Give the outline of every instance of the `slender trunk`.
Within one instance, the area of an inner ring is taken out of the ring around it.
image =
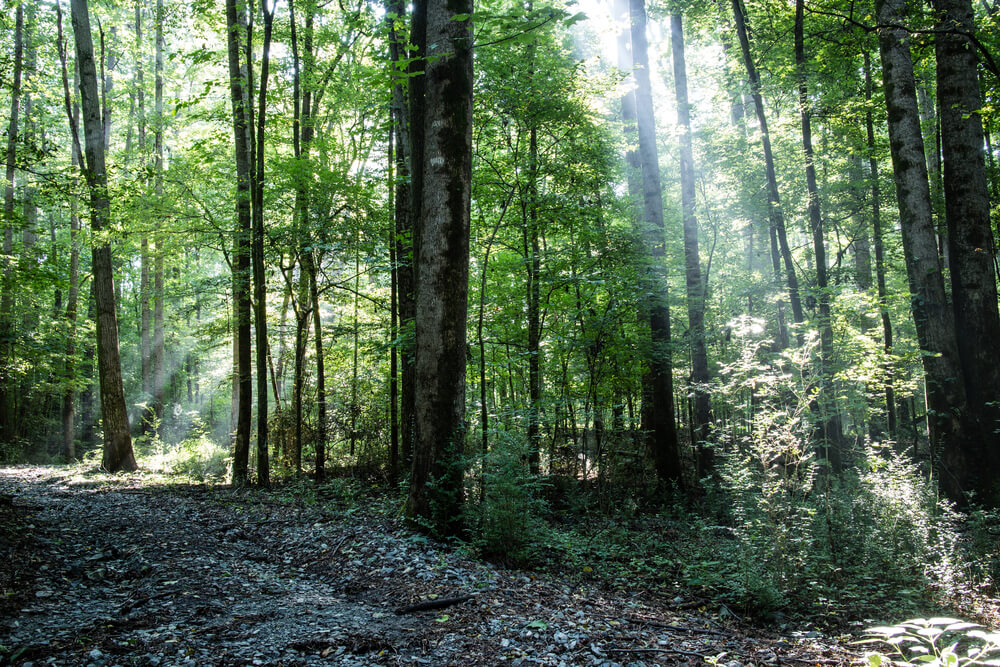
[[[681,462],[674,418],[673,387],[670,333],[670,319],[665,261],[663,208],[649,68],[645,0],[630,0],[631,38],[633,55],[639,155],[642,171],[643,213],[641,230],[646,249],[645,266],[641,270],[650,328],[649,362],[651,387],[652,450],[657,473],[661,480],[681,483]]]
[[[760,128],[762,147],[764,153],[772,246],[772,256],[777,257],[779,248],[784,265],[785,278],[795,324],[801,324],[804,320],[797,277],[788,241],[777,182],[774,161],[762,95],[760,78],[751,54],[746,12],[741,0],[732,0],[733,12],[744,63],[750,83],[755,110]],[[803,338],[800,331],[798,337],[800,345]]]
[[[264,262],[264,220],[263,203],[264,181],[264,150],[266,119],[266,98],[268,86],[271,41],[276,0],[273,0],[269,11],[266,0],[262,0],[262,9],[264,21],[264,31],[258,99],[256,146],[254,153],[256,174],[251,181],[253,185],[252,204],[252,236],[251,249],[253,269],[254,319],[256,353],[257,405],[257,468],[258,484],[265,488],[269,486],[269,468],[267,442],[268,434],[267,365],[267,305],[266,278]],[[252,66],[247,62],[248,71]]]
[[[864,55],[865,77],[867,147],[869,154],[869,176],[871,183],[873,237],[877,291],[883,331],[883,342],[885,378],[884,394],[886,406],[887,429],[890,438],[897,438],[897,424],[894,389],[894,367],[892,362],[893,342],[893,332],[887,299],[887,290],[880,203],[881,196],[871,100],[873,91],[871,72],[871,63],[869,53],[865,50]]]
[[[691,383],[694,402],[691,424],[692,442],[696,445],[699,479],[714,471],[713,449],[706,442],[710,436],[712,418],[708,386],[710,381],[704,321],[707,291],[701,272],[699,252],[698,224],[695,212],[695,175],[683,31],[682,16],[676,13],[671,16],[671,39],[680,146],[680,165],[685,264],[685,278],[692,365]]]
[[[13,232],[16,222],[14,214],[14,199],[16,152],[20,104],[23,57],[23,4],[19,3],[16,9],[14,41],[14,66],[10,116],[6,154],[3,253],[5,258],[13,256]],[[11,395],[9,384],[12,380],[10,372],[13,362],[14,331],[12,318],[14,301],[15,273],[6,259],[0,286],[0,366],[4,371],[0,386],[0,440],[9,441],[13,439],[14,426],[10,409]]]
[[[539,475],[541,450],[540,427],[541,397],[542,384],[541,365],[540,270],[540,254],[538,208],[538,152],[537,129],[533,125],[529,131],[528,215],[526,228],[525,253],[527,269],[527,299],[529,399],[528,426],[529,467],[532,474]]]
[[[167,374],[166,367],[164,307],[165,289],[163,235],[157,233],[153,254],[153,312],[152,361],[151,368],[153,388],[154,425],[158,432],[162,433],[162,428]],[[164,14],[163,0],[157,0],[154,24],[155,35],[154,128],[154,192],[157,209],[163,210],[163,129],[164,121],[163,102],[164,34],[163,30]]]
[[[908,33],[901,27],[884,27],[878,31],[891,151],[913,315],[924,370],[927,421],[931,444],[935,450],[943,488],[954,497],[961,496],[961,480],[950,471],[966,469],[964,440],[969,437],[963,418],[967,402],[953,316],[947,304],[934,227],[923,142],[921,135]],[[880,24],[886,26],[901,26],[905,23],[904,0],[877,0],[877,17]]]
[[[72,19],[77,54],[80,70],[80,88],[86,144],[86,175],[91,194],[91,224],[94,235],[92,254],[92,269],[97,318],[98,363],[101,391],[102,420],[104,433],[104,451],[102,467],[110,472],[137,470],[133,451],[123,390],[118,340],[118,329],[110,243],[103,232],[110,224],[110,206],[105,165],[103,127],[101,122],[96,70],[87,0],[72,0]]]
[[[314,329],[314,335],[317,395],[317,422],[315,447],[316,457],[316,481],[322,481],[325,474],[326,420],[326,398],[322,325],[317,279],[318,265],[322,258],[314,260],[311,250],[304,255],[305,267],[308,274],[309,280],[310,299],[312,304],[312,318]]]
[[[802,136],[807,188],[807,205],[815,257],[820,337],[820,393],[816,400],[820,420],[820,431],[826,458],[835,474],[842,470],[842,444],[840,416],[834,399],[833,376],[833,347],[834,341],[831,314],[831,295],[828,282],[828,272],[823,223],[812,142],[811,113],[809,108],[806,64],[804,46],[804,0],[796,0],[794,35],[794,45]]]

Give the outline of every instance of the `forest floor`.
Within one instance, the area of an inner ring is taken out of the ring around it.
[[[336,500],[308,503],[294,495],[218,486],[181,484],[150,474],[112,476],[65,467],[0,467],[0,664],[57,665],[590,665],[843,665],[860,662],[862,651],[847,638],[827,637],[815,631],[784,629],[781,634],[719,618],[696,601],[663,598],[645,590],[625,591],[571,583],[549,576],[490,565],[415,534],[382,509]],[[418,603],[438,608],[413,610]]]

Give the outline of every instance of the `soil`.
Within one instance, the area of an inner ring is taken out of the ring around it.
[[[0,467],[0,664],[109,666],[116,665],[633,665],[841,665],[858,662],[860,653],[814,631],[785,630],[779,634],[741,624],[682,598],[665,599],[649,591],[610,590],[488,564],[410,531],[382,506],[346,499],[273,493],[221,486],[177,484],[149,474],[111,476],[67,467]]]

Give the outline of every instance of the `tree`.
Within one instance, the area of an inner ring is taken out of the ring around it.
[[[710,379],[704,323],[707,287],[701,272],[698,233],[698,223],[695,213],[695,177],[690,112],[687,87],[687,74],[682,15],[674,12],[671,16],[671,39],[680,146],[680,165],[685,264],[685,279],[692,364],[691,382],[694,396],[694,408],[691,425],[692,439],[698,450],[699,477],[713,472],[713,450],[705,442],[710,436],[712,417],[708,386]]]
[[[976,52],[969,36],[974,32],[972,4],[967,0],[937,0],[933,4],[940,17],[936,37],[937,89],[944,172],[945,215],[948,234],[952,301],[956,329],[961,332],[958,343],[967,399],[967,418],[976,432],[959,444],[966,450],[961,458],[952,462],[948,474],[963,491],[976,491],[982,500],[995,504],[1000,502],[1000,488],[996,479],[1000,473],[1000,439],[996,433],[1000,423],[1000,406],[995,402],[1000,394],[1000,364],[996,364],[995,347],[1000,337],[993,241],[990,220],[990,201],[986,176],[980,90]]]
[[[18,119],[21,103],[21,85],[23,58],[23,3],[18,3],[16,10],[14,41],[14,69],[5,163],[4,228],[3,255],[8,258],[13,256],[13,231],[16,225],[14,214],[15,202],[14,198]],[[14,333],[13,326],[13,307],[14,275],[9,266],[5,268],[0,293],[0,364],[4,377],[0,377],[0,439],[12,440],[13,425],[8,388],[13,381],[11,374],[13,362]]]
[[[970,437],[963,418],[967,404],[953,315],[948,307],[932,218],[932,210],[908,33],[905,28],[904,4],[902,0],[879,0],[876,7],[879,24],[879,40],[890,145],[910,294],[911,309],[919,343],[924,373],[928,431],[932,445],[940,458],[941,482],[944,489],[958,499],[963,491],[962,480],[951,472],[964,470],[974,463],[965,460],[966,452],[965,438]]]
[[[743,60],[746,70],[759,126],[764,157],[770,224],[771,255],[776,278],[780,275],[779,255],[784,264],[785,278],[795,324],[801,324],[804,320],[797,276],[788,241],[778,185],[770,135],[761,90],[761,80],[751,53],[750,40],[746,10],[741,0],[732,0],[732,7]],[[779,334],[780,339],[786,339],[784,335]],[[800,343],[802,338],[800,331],[799,336]]]
[[[415,169],[421,171],[419,234],[416,267],[416,432],[407,513],[412,520],[427,523],[438,535],[456,536],[462,527],[463,481],[462,457],[465,435],[465,370],[472,147],[472,49],[471,0],[429,0],[414,6],[414,41],[425,50],[422,105],[424,112],[421,125],[413,125],[414,144],[422,149],[413,151]]]
[[[92,263],[94,296],[97,312],[97,347],[104,443],[102,467],[109,472],[134,471],[137,467],[133,451],[123,389],[118,338],[118,327],[110,243],[107,233],[111,221],[104,147],[104,134],[87,0],[72,0],[71,12],[80,77],[79,81],[85,137],[86,177],[90,191],[91,225],[93,234]]]
[[[250,277],[251,203],[250,158],[248,140],[248,116],[245,72],[240,59],[240,37],[245,34],[245,28],[240,18],[243,5],[234,0],[226,0],[227,45],[237,181],[236,186],[236,226],[233,268],[234,317],[236,330],[234,338],[235,357],[234,380],[237,386],[233,396],[236,407],[236,424],[233,455],[233,482],[238,485],[246,484],[249,453],[252,389],[250,346]]]
[[[651,444],[657,472],[662,480],[681,482],[680,456],[674,420],[673,385],[670,340],[670,318],[665,266],[663,206],[649,69],[645,0],[630,0],[631,35],[634,69],[637,130],[642,178],[643,212],[641,230],[648,256],[643,272],[641,288],[646,300],[645,312],[649,319],[650,341],[647,359],[651,375],[651,413],[652,425]]]

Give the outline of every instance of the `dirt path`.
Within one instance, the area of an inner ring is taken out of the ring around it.
[[[306,505],[268,495],[219,487],[173,486],[155,483],[147,476],[80,476],[78,468],[0,468],[0,587],[0,664],[117,665],[621,665],[702,664],[713,656],[722,665],[847,664],[851,658],[831,640],[813,637],[750,636],[637,595],[613,594],[479,563],[411,534],[395,521],[329,501]],[[442,608],[396,614],[401,607],[467,596],[471,599]]]

